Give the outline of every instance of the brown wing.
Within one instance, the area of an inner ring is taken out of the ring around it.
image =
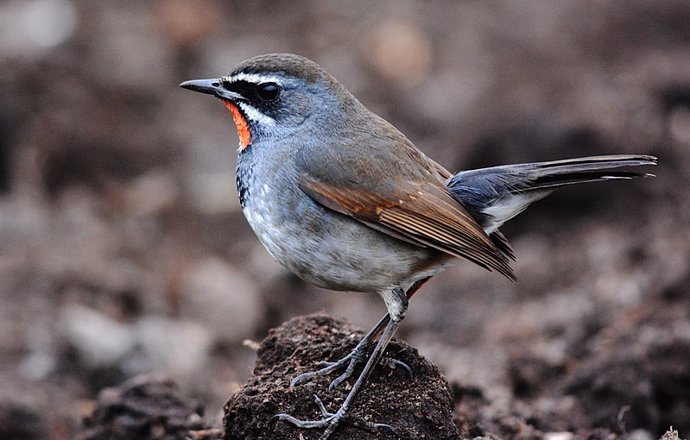
[[[328,151],[315,148],[302,148],[296,158],[299,187],[313,199],[322,205],[337,212],[350,216],[368,225],[393,236],[423,247],[431,247],[455,256],[468,259],[490,270],[494,269],[515,281],[515,276],[506,257],[458,202],[450,196],[445,187],[445,177],[437,169],[438,165],[430,161],[411,144],[403,146],[395,155],[389,148],[369,149],[370,158],[367,162],[350,148]]]

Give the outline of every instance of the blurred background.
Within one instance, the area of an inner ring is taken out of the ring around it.
[[[462,261],[433,280],[414,300],[399,335],[440,367],[457,389],[475,389],[483,397],[485,417],[514,416],[542,431],[575,430],[602,426],[621,431],[637,429],[651,439],[673,424],[687,437],[690,426],[690,46],[690,8],[685,0],[511,1],[203,1],[3,0],[0,4],[0,422],[25,426],[27,438],[71,439],[101,389],[143,372],[165,373],[204,403],[211,418],[219,421],[223,403],[248,378],[256,356],[245,340],[260,341],[269,329],[292,316],[321,311],[368,329],[385,311],[376,295],[333,293],[306,284],[279,267],[262,248],[240,213],[234,186],[235,152],[238,142],[230,114],[214,100],[179,88],[181,80],[222,76],[247,57],[270,52],[293,51],[319,62],[371,109],[396,125],[431,157],[451,170],[527,161],[538,161],[596,154],[642,153],[660,156],[655,178],[567,188],[531,208],[504,228],[518,255],[516,284]]]

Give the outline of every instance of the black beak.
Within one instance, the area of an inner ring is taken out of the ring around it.
[[[219,79],[201,79],[197,80],[192,80],[186,81],[180,84],[180,87],[194,91],[209,94],[219,98],[233,101],[244,100],[243,96],[237,93],[225,89]]]

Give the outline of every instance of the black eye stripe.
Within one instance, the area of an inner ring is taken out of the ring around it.
[[[280,93],[280,86],[274,82],[266,82],[258,84],[244,80],[235,80],[231,81],[222,81],[223,87],[227,90],[237,93],[250,100],[260,99],[261,101],[268,102],[276,100]]]
[[[251,92],[253,91],[256,86],[256,84],[247,81],[241,80],[236,80],[231,82],[225,81],[221,82],[226,90],[238,93],[244,96],[249,97]]]

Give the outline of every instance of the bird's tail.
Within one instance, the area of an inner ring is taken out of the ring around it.
[[[534,202],[546,196],[557,187],[579,183],[618,179],[629,179],[639,177],[652,177],[652,174],[630,170],[632,167],[656,165],[656,157],[644,155],[609,155],[543,162],[500,166],[466,171],[458,173],[449,180],[447,185],[450,192],[473,215],[488,234],[496,232],[501,225],[521,212]]]

